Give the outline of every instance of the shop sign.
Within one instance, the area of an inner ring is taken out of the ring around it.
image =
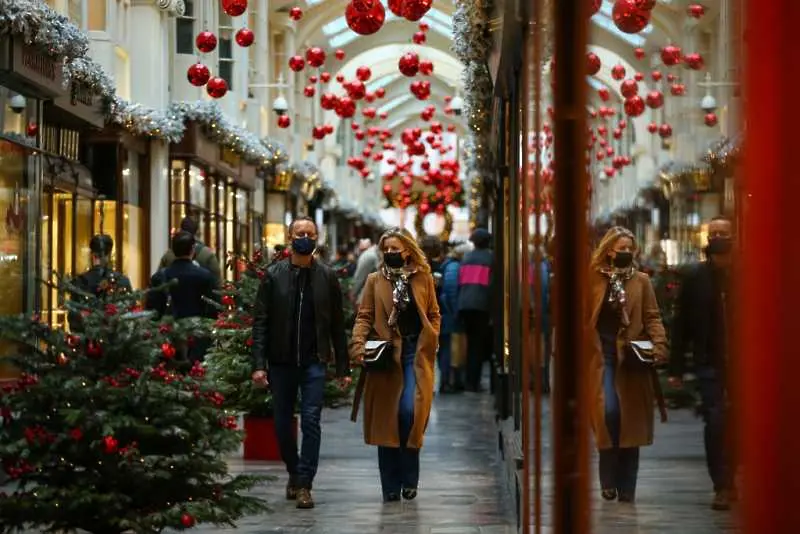
[[[19,38],[6,37],[0,40],[0,79],[13,90],[45,98],[52,98],[64,94],[63,81],[63,60],[47,56],[32,46],[26,44]]]
[[[98,128],[102,128],[106,124],[102,111],[100,96],[86,84],[78,82],[73,82],[70,86],[69,94],[55,99],[54,104],[61,109]]]

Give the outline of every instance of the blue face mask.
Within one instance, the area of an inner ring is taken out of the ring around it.
[[[316,247],[316,242],[313,238],[306,237],[292,239],[292,250],[296,253],[300,255],[306,256],[312,254]]]

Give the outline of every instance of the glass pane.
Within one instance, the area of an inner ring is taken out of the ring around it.
[[[67,0],[67,15],[72,23],[79,27],[83,27],[82,0]]]
[[[182,164],[182,162],[177,161],[173,161],[171,175],[171,198],[172,202],[185,202],[189,200],[186,197],[186,173]]]
[[[102,233],[111,236],[114,241],[114,248],[112,251],[112,261],[116,256],[116,251],[119,244],[117,241],[117,201],[99,201],[95,203],[94,230],[94,234]],[[113,268],[118,268],[115,264]]]
[[[134,152],[128,151],[126,165],[122,170],[123,184],[123,194],[122,198],[125,203],[137,206],[141,204],[140,200],[139,156]]]
[[[106,0],[88,0],[88,18],[87,29],[91,31],[106,31]]]
[[[91,263],[91,259],[89,245],[93,232],[93,200],[78,197],[76,205],[75,226],[75,238],[73,241],[67,240],[63,244],[69,244],[68,251],[71,256],[72,250],[75,250],[75,259],[76,273],[80,273],[89,269]]]
[[[185,204],[173,203],[171,207],[170,220],[170,235],[176,232],[180,224],[180,222],[185,215]]]
[[[206,187],[206,175],[204,170],[195,166],[191,166],[189,172],[190,203],[203,209],[206,209],[206,198],[207,194]]]
[[[219,65],[219,76],[227,82],[229,91],[233,88],[233,78],[234,62],[231,60],[220,60]],[[222,40],[221,43],[225,43]]]
[[[190,55],[194,54],[194,32],[194,20],[190,18],[176,18],[176,54],[186,54]]]
[[[124,205],[124,219],[122,239],[122,246],[123,260],[122,271],[129,277],[134,288],[142,288],[147,286],[147,272],[144,267],[142,253],[144,247],[145,221],[145,214],[142,208],[131,205]]]

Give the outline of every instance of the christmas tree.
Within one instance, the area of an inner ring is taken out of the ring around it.
[[[37,316],[0,317],[0,338],[16,343],[18,350],[12,361],[22,373],[20,379],[0,392],[0,462],[11,480],[10,494],[0,494],[0,533],[31,527],[60,532],[81,529],[92,533],[159,532],[166,528],[185,529],[201,523],[228,524],[244,515],[266,509],[263,500],[241,494],[261,481],[257,477],[230,475],[223,455],[237,450],[242,436],[236,428],[236,417],[223,409],[224,399],[201,365],[176,366],[180,354],[192,338],[206,333],[200,321],[174,322],[170,317],[156,322],[150,312],[144,311],[135,303],[144,295],[117,291],[113,284],[96,295],[84,295],[67,303],[68,309],[81,315],[80,333],[67,333],[40,323]],[[77,292],[75,286],[65,285],[66,291]]]

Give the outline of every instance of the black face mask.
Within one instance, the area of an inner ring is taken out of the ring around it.
[[[305,256],[312,254],[316,247],[316,241],[308,237],[304,237],[302,238],[295,238],[292,242],[292,250],[296,253],[300,255]]]
[[[406,264],[405,260],[400,252],[385,252],[383,256],[385,264],[390,268],[395,269],[401,268]]]
[[[732,239],[728,237],[713,237],[709,239],[707,248],[706,249],[706,253],[709,255],[716,255],[729,253],[731,251],[733,243]]]
[[[612,260],[612,265],[617,268],[627,268],[632,264],[633,260],[633,254],[630,252],[617,252],[615,256]]]

